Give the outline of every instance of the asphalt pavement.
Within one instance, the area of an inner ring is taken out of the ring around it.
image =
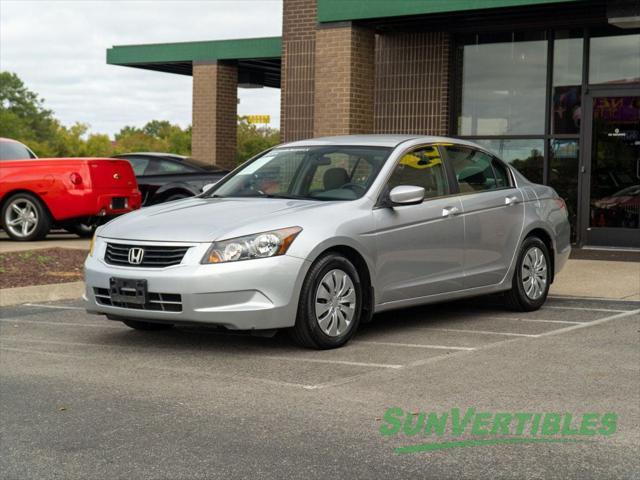
[[[202,329],[183,328],[162,332],[138,332],[103,317],[87,315],[77,300],[3,308],[0,323],[0,390],[1,418],[0,471],[3,479],[59,479],[360,478],[464,478],[573,479],[638,478],[640,474],[640,302],[552,298],[542,310],[524,315],[506,311],[492,298],[424,307],[376,316],[346,348],[329,351],[300,350],[282,336],[267,338]],[[439,439],[380,435],[385,409],[398,406],[408,412],[449,411],[454,408],[499,412],[616,412],[619,421],[614,435],[597,435],[584,442],[479,445],[408,454],[395,453],[398,447]]]

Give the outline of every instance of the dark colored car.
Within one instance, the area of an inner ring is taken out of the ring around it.
[[[113,157],[127,160],[132,164],[143,199],[143,206],[151,205],[193,196],[201,193],[204,186],[209,184],[216,183],[229,172],[221,170],[210,170],[197,163],[191,158],[179,155],[167,153],[137,152],[117,155]]]

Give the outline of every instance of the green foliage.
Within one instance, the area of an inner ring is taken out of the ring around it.
[[[0,136],[14,139],[25,143],[40,157],[107,157],[115,154],[139,151],[166,152],[184,155],[191,155],[191,126],[184,129],[167,121],[152,120],[142,127],[124,126],[111,140],[107,134],[89,133],[89,124],[77,123],[68,127],[63,125],[53,116],[53,112],[44,107],[44,100],[28,89],[16,74],[8,72],[0,72]],[[279,130],[266,127],[258,127],[248,122],[246,117],[238,117],[238,132],[236,158],[239,164],[254,155],[279,143]]]
[[[242,163],[253,156],[280,143],[280,137],[279,130],[267,127],[258,127],[254,124],[250,124],[246,117],[239,117],[238,119],[236,159],[238,163]]]

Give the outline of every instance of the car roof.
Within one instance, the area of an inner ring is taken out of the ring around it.
[[[452,143],[473,146],[477,148],[479,146],[471,142],[453,138],[440,136],[409,135],[385,134],[368,134],[364,135],[355,135],[333,136],[302,140],[279,145],[279,147],[325,146],[333,145],[356,146],[365,146],[396,147],[402,143],[412,140],[419,140],[425,143]]]
[[[16,140],[4,137],[0,137],[0,142],[6,142],[17,143],[21,144],[22,143]]]

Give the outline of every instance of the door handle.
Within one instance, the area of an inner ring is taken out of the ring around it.
[[[518,201],[518,197],[514,195],[515,196],[511,196],[505,197],[505,205],[513,205],[517,203]]]
[[[445,217],[449,217],[458,214],[460,211],[458,207],[452,206],[450,207],[444,207],[442,211],[442,216]]]

